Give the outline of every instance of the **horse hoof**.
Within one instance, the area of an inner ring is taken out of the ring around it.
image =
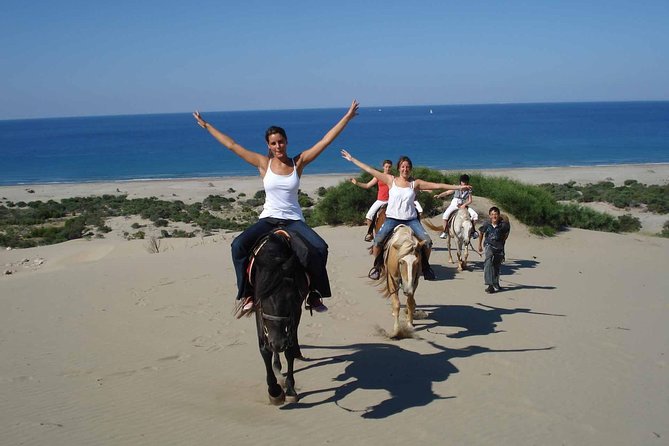
[[[286,400],[286,396],[284,392],[282,391],[280,395],[276,397],[269,395],[269,399],[271,404],[277,406],[284,404]]]
[[[285,398],[286,403],[297,403],[299,400],[299,396],[297,395],[291,396],[293,395],[287,395]]]

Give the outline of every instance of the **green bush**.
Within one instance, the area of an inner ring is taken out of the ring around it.
[[[356,225],[364,223],[366,213],[369,207],[375,200],[376,196],[374,191],[370,189],[366,190],[356,186],[348,181],[346,181],[331,189],[327,193],[316,205],[310,217],[312,221],[323,222],[330,225],[346,224],[351,225]]]
[[[662,237],[664,237],[669,238],[669,221],[666,221],[663,226],[663,228],[661,232],[658,234]]]
[[[626,214],[618,217],[619,225],[619,230],[622,232],[638,232],[642,226],[640,221],[638,218],[628,214]]]

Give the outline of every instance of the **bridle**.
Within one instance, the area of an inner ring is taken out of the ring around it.
[[[260,316],[260,322],[262,330],[266,343],[269,344],[269,332],[266,325],[265,321],[282,322],[287,322],[287,329],[288,333],[292,333],[294,326],[294,316],[279,316],[267,314],[263,311],[261,302],[259,302],[257,306],[257,310]],[[289,347],[293,345],[293,337],[288,335],[288,345]]]
[[[269,346],[269,331],[265,321],[279,322],[283,322],[287,323],[286,329],[289,334],[293,333],[296,328],[294,315],[286,316],[278,316],[264,313],[262,306],[262,301],[260,298],[256,304],[256,311],[260,314],[259,322],[261,326],[265,341]],[[251,272],[253,267],[253,260],[258,254],[269,239],[269,235],[258,243],[254,249],[252,257],[247,270],[249,281],[252,285],[252,276]],[[272,232],[282,236],[282,240],[290,247],[290,234],[282,227]],[[300,304],[306,298],[301,289],[298,289],[300,297]],[[288,338],[288,347],[292,346],[294,337],[289,335]],[[308,290],[309,284],[309,276],[305,273]]]

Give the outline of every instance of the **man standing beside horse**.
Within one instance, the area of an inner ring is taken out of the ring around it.
[[[501,217],[499,207],[492,206],[489,211],[490,221],[481,226],[478,248],[479,253],[483,253],[483,248],[485,245],[484,266],[484,282],[487,286],[485,290],[488,293],[493,293],[501,290],[499,282],[500,268],[505,256],[505,243],[510,231],[510,226],[508,222]]]

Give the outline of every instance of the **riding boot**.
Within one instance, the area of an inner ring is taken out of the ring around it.
[[[421,263],[423,275],[425,280],[435,280],[436,277],[434,272],[430,266],[428,257],[427,253],[427,249],[424,249],[421,258]]]
[[[373,240],[373,230],[374,226],[373,223],[370,223],[369,227],[368,225],[368,229],[364,239],[367,242],[369,242]]]
[[[375,257],[374,262],[374,264],[372,268],[368,274],[368,277],[373,280],[377,280],[380,276],[382,269],[383,271],[384,264],[383,255],[383,251],[382,251]]]

